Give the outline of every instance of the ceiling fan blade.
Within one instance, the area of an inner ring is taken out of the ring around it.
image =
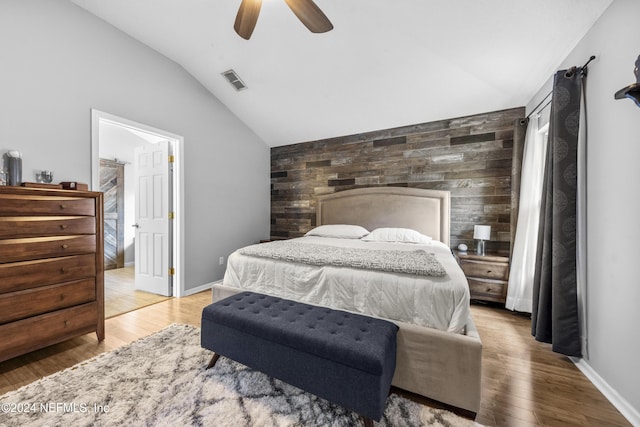
[[[285,0],[288,6],[306,27],[312,32],[317,33],[321,33],[329,31],[333,29],[333,25],[326,16],[312,0]]]
[[[239,8],[234,25],[234,29],[238,35],[247,40],[250,38],[255,27],[259,14],[261,8],[262,0],[243,0]]]

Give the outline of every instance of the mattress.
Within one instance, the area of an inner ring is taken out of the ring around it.
[[[470,313],[468,284],[464,275],[447,245],[434,240],[426,244],[367,242],[356,239],[347,239],[309,236],[291,240],[309,243],[344,247],[409,251],[420,248],[434,254],[447,273],[442,277],[421,276],[410,274],[375,271],[339,266],[316,266],[244,255],[235,252],[229,256],[223,283],[233,287],[377,317],[409,323],[455,333],[463,332]]]

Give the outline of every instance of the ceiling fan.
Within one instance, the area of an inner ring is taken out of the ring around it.
[[[333,26],[326,16],[312,0],[285,0],[288,6],[298,18],[311,32],[318,33],[326,32],[332,30]],[[249,39],[255,27],[261,7],[262,0],[242,0],[241,4],[236,17],[234,28],[238,35],[245,39]]]

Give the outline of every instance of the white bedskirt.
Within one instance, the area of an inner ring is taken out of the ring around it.
[[[315,266],[242,255],[236,252],[230,255],[223,283],[229,286],[300,301],[427,327],[449,332],[462,333],[470,315],[468,285],[465,277],[448,247],[440,242],[434,241],[426,245],[366,242],[355,239],[341,239],[321,237],[302,237],[295,240],[309,243],[353,247],[406,250],[424,249],[435,254],[447,273],[445,277],[431,277],[330,266]]]

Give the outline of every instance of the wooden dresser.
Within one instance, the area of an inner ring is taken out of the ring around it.
[[[86,333],[95,332],[99,341],[104,340],[103,202],[102,193],[81,191],[40,189],[0,186],[0,362]]]
[[[456,256],[469,284],[471,299],[503,303],[506,303],[509,269],[509,257],[488,253],[484,257],[471,252],[463,253],[455,251]]]

